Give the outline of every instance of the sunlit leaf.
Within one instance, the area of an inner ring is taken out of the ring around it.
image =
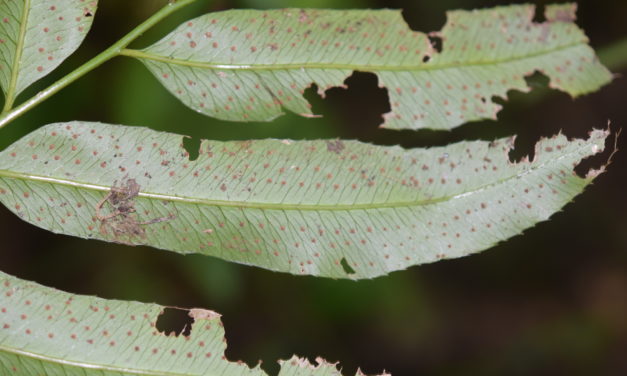
[[[260,367],[250,368],[243,362],[230,362],[224,355],[226,345],[223,326],[219,314],[204,309],[192,309],[187,312],[193,320],[188,333],[162,332],[158,330],[157,322],[165,307],[153,304],[100,299],[95,297],[70,294],[21,280],[0,272],[0,374],[5,375],[37,376],[42,375],[93,375],[110,376],[143,375],[184,376],[198,375],[241,376],[249,375],[268,376]],[[306,360],[295,357],[282,363],[281,376],[341,376],[336,367],[321,360],[317,368],[312,367]]]
[[[77,49],[90,29],[98,0],[1,0],[0,5],[0,85],[6,97],[13,99],[27,87],[52,71]]]
[[[411,31],[404,21],[400,11],[384,10],[307,10],[295,9],[264,11],[236,10],[208,14],[185,23],[160,41],[142,51],[124,50],[123,54],[139,58],[166,87],[185,104],[198,112],[221,119],[237,121],[270,121],[286,110],[307,116],[312,116],[309,104],[301,94],[314,83],[323,91],[341,85],[355,70],[377,74],[381,86],[387,88],[392,111],[385,115],[385,127],[449,129],[469,121],[495,117],[501,107],[492,98],[507,97],[507,90],[528,90],[524,77],[538,71],[550,77],[550,86],[575,96],[593,91],[611,80],[611,74],[599,63],[584,34],[574,23],[575,4],[547,6],[545,23],[533,23],[534,6],[520,5],[473,11],[454,11],[447,14],[448,20],[442,31],[433,34],[442,40],[442,53],[436,52],[427,34]]]
[[[594,131],[588,140],[569,141],[562,135],[540,141],[533,162],[510,163],[508,156],[512,140],[462,142],[445,147],[405,150],[399,147],[376,146],[354,141],[292,141],[266,140],[242,142],[202,141],[198,160],[189,161],[180,136],[142,128],[77,122],[50,125],[38,130],[0,153],[0,201],[24,220],[57,233],[137,245],[143,244],[183,253],[199,253],[284,272],[342,278],[374,277],[410,266],[478,252],[523,231],[556,212],[583,190],[595,174],[582,179],[573,172],[574,164],[604,149],[605,131]]]

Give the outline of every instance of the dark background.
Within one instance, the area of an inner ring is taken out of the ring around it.
[[[624,198],[627,175],[627,153],[619,151],[607,173],[550,221],[479,255],[416,267],[371,281],[351,282],[292,276],[229,263],[209,257],[187,256],[146,248],[136,248],[53,235],[21,221],[4,208],[0,208],[0,269],[16,276],[75,293],[185,307],[206,307],[222,313],[229,343],[227,355],[231,360],[241,359],[252,365],[263,359],[263,368],[275,375],[279,368],[275,360],[296,354],[314,359],[318,354],[332,361],[341,361],[345,375],[353,375],[358,365],[369,374],[389,371],[396,375],[627,375],[627,202]],[[357,74],[348,80],[349,89],[332,89],[324,101],[311,91],[307,95],[325,119],[305,119],[289,114],[272,123],[229,123],[207,118],[190,111],[168,94],[138,61],[120,57],[106,64],[1,131],[0,148],[46,123],[75,120],[99,121],[142,126],[197,137],[225,140],[275,137],[298,139],[342,137],[389,145],[398,143],[406,147],[441,145],[465,139],[492,139],[518,133],[515,158],[529,153],[537,139],[562,131],[569,136],[583,137],[594,127],[606,127],[609,119],[615,131],[627,125],[627,79],[619,75],[627,73],[627,1],[579,1],[579,21],[602,58],[619,77],[597,93],[573,100],[565,94],[547,89],[541,77],[532,78],[533,92],[526,94],[513,92],[498,121],[475,122],[448,132],[380,130],[381,114],[388,111],[386,90],[378,89],[375,75]],[[413,30],[438,31],[444,23],[446,9],[487,7],[507,2],[484,0],[409,1],[359,0],[252,0],[214,1],[206,0],[180,11],[134,44],[138,48],[156,40],[183,21],[209,11],[231,8],[310,7],[349,8],[402,8]],[[166,2],[154,0],[102,0],[91,32],[84,46],[51,76],[43,80],[21,98],[27,98],[114,42]],[[602,164],[609,152],[585,163],[585,168]],[[627,136],[618,141],[627,147]]]

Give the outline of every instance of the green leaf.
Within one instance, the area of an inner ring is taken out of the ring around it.
[[[470,121],[495,117],[501,106],[493,101],[494,97],[506,98],[508,90],[529,91],[524,78],[537,70],[550,77],[550,86],[575,96],[594,91],[611,80],[611,73],[599,63],[584,34],[574,23],[575,4],[547,6],[545,23],[533,23],[533,5],[519,5],[474,11],[454,11],[447,14],[448,20],[442,32],[430,34],[442,38],[442,53],[435,51],[427,34],[411,31],[404,21],[400,11],[384,10],[315,10],[293,9],[265,11],[237,10],[208,14],[185,23],[160,41],[142,51],[124,50],[122,54],[139,58],[170,92],[195,111],[221,119],[237,121],[270,121],[286,110],[312,117],[309,104],[302,95],[315,82],[321,94],[331,87],[342,86],[345,79],[355,71],[372,72],[378,76],[380,85],[388,89],[392,111],[386,115],[383,127],[449,129]]]
[[[593,131],[589,139],[568,141],[563,135],[539,141],[533,161],[509,162],[508,155],[513,140],[460,142],[446,147],[406,150],[399,147],[376,146],[354,141],[309,141],[265,140],[241,142],[202,141],[198,160],[189,161],[180,136],[137,127],[75,122],[49,125],[37,130],[0,153],[0,201],[23,219],[52,232],[137,245],[147,245],[182,253],[199,253],[283,272],[339,278],[369,278],[424,263],[467,255],[490,247],[546,219],[578,195],[597,173],[581,178],[571,169],[582,159],[603,150],[607,131]]]
[[[97,0],[5,0],[0,2],[0,85],[9,104],[5,108],[12,104],[16,96],[33,83],[48,74],[76,50],[83,40],[90,28],[97,5]]]
[[[21,280],[0,272],[0,373],[4,375],[86,375],[117,376],[144,375],[177,376],[205,375],[236,376],[253,375],[268,376],[259,366],[252,369],[242,362],[230,362],[224,356],[226,345],[223,326],[218,313],[201,309],[192,309],[187,312],[193,321],[189,335],[158,332],[157,320],[165,308],[158,305],[102,299],[95,297],[70,294]],[[318,359],[320,365],[316,370],[306,360],[295,357],[286,362],[282,362],[280,376],[342,376],[335,366]]]

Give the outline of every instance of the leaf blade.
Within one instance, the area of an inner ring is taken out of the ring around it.
[[[501,7],[476,11],[456,11],[447,13],[448,21],[441,32],[433,33],[443,39],[442,53],[435,51],[426,34],[410,31],[399,11],[349,11],[292,9],[269,11],[235,10],[209,14],[184,23],[160,41],[141,51],[127,50],[122,53],[140,59],[168,90],[189,107],[203,114],[225,120],[240,121],[269,121],[282,114],[284,109],[307,117],[313,113],[301,93],[315,82],[321,92],[342,84],[353,71],[371,72],[378,76],[380,85],[388,89],[392,111],[385,115],[384,128],[413,128],[450,129],[468,121],[495,118],[500,106],[492,101],[493,97],[506,98],[508,90],[529,91],[524,77],[538,70],[550,77],[550,86],[576,96],[594,91],[611,80],[611,74],[599,63],[584,34],[574,23],[575,4],[548,6],[545,13],[547,20],[541,24],[532,22],[534,7],[529,5]]]
[[[20,0],[18,1],[3,1],[0,5],[0,14],[4,15],[0,23],[0,85],[9,103],[26,88],[52,71],[77,49],[90,29],[97,6],[97,0],[91,0],[87,2],[79,0],[60,0],[52,4],[48,1],[42,0]]]
[[[170,335],[156,331],[157,319],[166,307],[153,304],[100,299],[96,297],[71,294],[18,279],[0,271],[0,305],[2,312],[0,323],[0,370],[3,374],[40,375],[44,374],[87,375],[150,375],[173,376],[209,375],[234,376],[246,375],[267,376],[259,366],[250,369],[245,363],[228,361],[224,355],[226,344],[224,329],[219,314],[212,311],[201,309],[186,310],[193,321],[189,335]],[[295,357],[287,362],[282,362],[281,368],[291,375],[340,375],[336,366],[321,362],[317,370],[310,366],[308,362]]]
[[[534,160],[511,164],[507,156],[512,140],[463,142],[445,147],[409,150],[370,145],[354,141],[293,141],[267,140],[243,142],[202,141],[199,159],[189,162],[180,136],[140,128],[91,123],[52,124],[35,132],[0,153],[0,201],[22,219],[53,232],[130,244],[144,244],[181,253],[199,253],[283,272],[339,278],[371,278],[414,265],[471,254],[488,248],[548,218],[581,192],[594,177],[579,178],[571,169],[582,159],[603,150],[607,131],[594,131],[588,140],[568,140],[562,135],[539,142]],[[342,266],[345,259],[356,273],[348,275]]]

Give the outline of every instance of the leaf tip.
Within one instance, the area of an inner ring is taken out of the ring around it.
[[[586,179],[592,180],[596,178],[600,175],[607,171],[608,166],[612,163],[614,155],[619,151],[618,145],[618,141],[622,131],[620,127],[614,134],[614,142],[612,148],[612,150],[605,163],[598,168],[595,169],[593,168],[588,171],[585,176]],[[608,128],[605,130],[593,130],[590,134],[590,139],[596,139],[599,141],[591,146],[592,151],[592,155],[594,155],[603,152],[605,149],[605,141],[610,134],[612,133],[608,122]]]

